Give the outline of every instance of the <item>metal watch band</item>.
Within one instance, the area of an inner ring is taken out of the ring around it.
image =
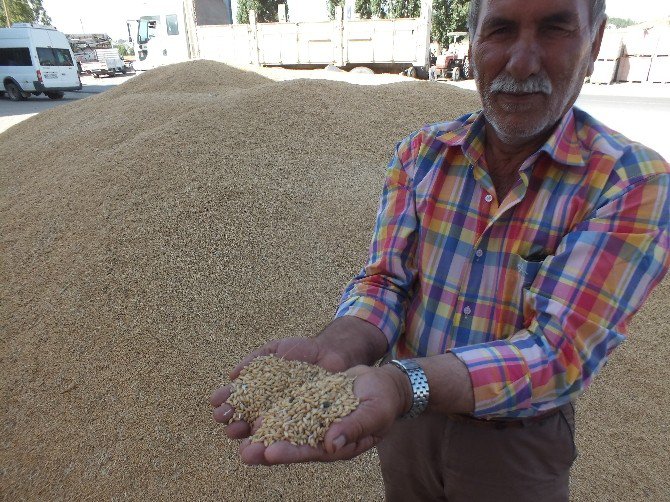
[[[413,396],[412,406],[408,412],[400,418],[407,419],[414,418],[421,414],[427,407],[429,398],[429,385],[425,374],[421,366],[414,361],[409,359],[399,360],[394,359],[389,362],[403,371],[409,379],[412,388]]]

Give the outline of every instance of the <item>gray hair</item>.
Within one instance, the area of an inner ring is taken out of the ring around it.
[[[591,4],[591,33],[594,38],[602,22],[607,18],[606,13],[606,0],[590,0]],[[481,0],[470,0],[470,8],[467,22],[470,40],[474,40],[474,37],[478,23],[481,4]]]

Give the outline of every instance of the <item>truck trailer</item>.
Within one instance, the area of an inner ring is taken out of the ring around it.
[[[334,20],[293,23],[286,20],[284,5],[278,6],[280,22],[256,23],[255,13],[251,10],[248,24],[233,24],[229,0],[166,0],[162,1],[146,1],[139,5],[139,16],[128,23],[129,37],[135,45],[137,59],[133,66],[137,70],[146,70],[157,66],[193,59],[208,59],[236,65],[282,66],[292,68],[320,68],[331,65],[346,69],[362,66],[378,71],[395,72],[402,71],[427,78],[430,66],[429,48],[432,13],[432,0],[422,0],[420,17],[416,18],[374,19],[357,19],[344,16],[342,7],[336,7]]]

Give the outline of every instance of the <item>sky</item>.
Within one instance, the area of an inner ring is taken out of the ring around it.
[[[139,14],[138,9],[142,2],[137,0],[94,1],[88,0],[43,0],[43,4],[55,27],[64,33],[107,33],[115,40],[121,38],[127,38],[126,20],[136,18]],[[638,21],[670,16],[670,0],[607,0],[607,12],[610,17],[628,18]],[[288,0],[291,21],[315,20],[327,16],[326,5],[326,0]],[[232,0],[234,13],[236,9],[236,0]]]

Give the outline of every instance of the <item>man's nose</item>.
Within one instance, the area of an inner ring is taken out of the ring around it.
[[[513,77],[519,80],[524,80],[532,75],[539,73],[541,69],[541,49],[537,41],[533,35],[529,34],[521,34],[510,46],[508,50],[508,59],[506,69]]]

